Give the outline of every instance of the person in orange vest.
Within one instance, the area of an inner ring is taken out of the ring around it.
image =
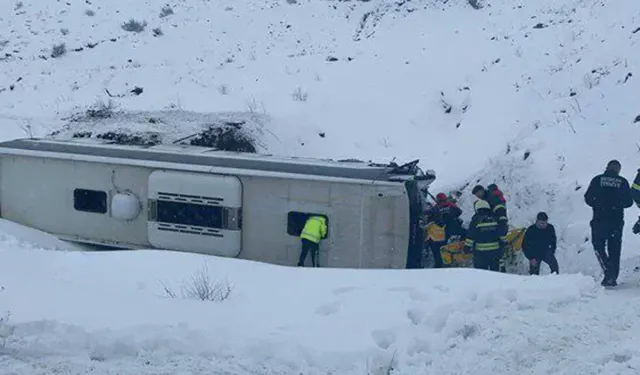
[[[313,267],[318,267],[317,255],[319,248],[319,244],[322,239],[326,238],[327,230],[326,218],[322,216],[310,216],[307,220],[300,236],[301,240],[301,248],[302,246],[300,257],[298,263],[298,267],[303,267],[308,253],[311,252],[311,258]]]

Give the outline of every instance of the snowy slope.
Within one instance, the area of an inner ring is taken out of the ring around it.
[[[5,338],[0,361],[3,374],[200,374],[387,374],[390,366],[398,374],[634,374],[640,363],[640,351],[637,345],[640,274],[627,275],[628,284],[615,291],[603,291],[591,278],[577,274],[534,278],[472,270],[355,271],[322,269],[299,269],[188,254],[156,251],[114,252],[64,252],[43,250],[35,246],[16,246],[10,235],[3,234],[0,250],[0,272],[5,289],[0,294],[0,305],[11,310],[10,329],[0,329]],[[228,299],[216,302],[167,298],[162,285],[179,290],[180,283],[198,275],[206,266],[213,282],[228,282],[232,289]]]
[[[635,0],[611,2],[596,0],[546,0],[524,3],[496,0],[476,11],[465,2],[426,0],[406,2],[383,0],[364,2],[268,1],[264,0],[200,2],[186,1],[164,5],[155,2],[137,3],[115,0],[80,3],[24,1],[19,6],[4,1],[0,15],[0,32],[3,57],[0,84],[0,126],[11,128],[10,137],[15,137],[21,127],[31,126],[26,133],[42,135],[60,128],[67,117],[97,102],[111,100],[122,110],[158,111],[169,108],[190,111],[265,115],[257,125],[264,150],[285,155],[405,161],[420,158],[424,167],[438,171],[437,187],[444,189],[466,188],[462,203],[470,215],[469,191],[478,179],[482,183],[498,182],[508,194],[512,225],[528,225],[538,210],[546,210],[561,233],[563,263],[566,270],[592,272],[596,264],[587,244],[589,211],[582,201],[585,184],[612,158],[620,159],[626,177],[632,178],[638,163],[640,131],[638,96],[640,8]],[[161,127],[141,122],[134,126],[176,133],[172,139],[192,133],[192,127]],[[139,33],[126,31],[120,26],[132,18],[148,25]],[[639,248],[640,241],[626,232],[626,252]],[[52,59],[53,46],[65,43],[67,53]],[[136,87],[144,89],[138,96],[130,92]]]
[[[178,286],[199,272],[203,257],[154,251],[87,253],[38,233],[2,221],[0,230],[0,311],[11,310],[10,322],[0,327],[3,346],[0,366],[6,374],[212,374],[386,374],[391,363],[395,374],[635,374],[640,366],[637,344],[640,276],[636,271],[640,238],[626,231],[621,291],[602,291],[593,280],[598,271],[588,239],[589,211],[581,201],[588,182],[612,157],[622,161],[624,176],[632,178],[640,160],[639,81],[640,6],[636,0],[597,0],[483,1],[483,9],[472,9],[466,1],[422,0],[407,1],[374,0],[366,2],[293,0],[201,1],[186,0],[169,4],[171,15],[163,3],[114,0],[75,2],[26,0],[0,3],[0,139],[45,135],[64,127],[67,118],[98,102],[113,101],[121,110],[155,114],[163,110],[199,112],[206,119],[235,116],[260,120],[250,124],[267,151],[283,155],[406,161],[421,158],[423,167],[438,171],[437,189],[464,189],[462,204],[469,215],[471,186],[497,182],[508,194],[511,223],[526,226],[538,210],[546,210],[560,233],[560,272],[575,274],[534,278],[463,270],[361,271],[292,269],[225,259],[207,258],[212,275],[228,279],[234,286],[231,298],[218,303],[165,298],[160,281]],[[193,133],[195,127],[139,122],[126,125],[142,130],[169,132],[172,139]],[[125,31],[120,26],[132,18],[148,23],[141,33]],[[82,131],[118,125],[101,123],[80,125]],[[67,52],[52,59],[53,47],[64,42]],[[627,214],[629,225],[639,211],[634,207]]]

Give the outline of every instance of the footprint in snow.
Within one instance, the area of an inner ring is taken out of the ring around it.
[[[353,287],[340,287],[342,288],[337,288],[332,291],[335,295],[346,294],[346,293],[354,291],[359,289],[361,288]]]
[[[396,339],[395,335],[392,331],[388,330],[375,330],[371,332],[372,338],[378,347],[384,350],[388,349],[394,344]]]
[[[422,321],[424,318],[425,313],[421,310],[416,308],[412,308],[412,309],[407,310],[407,316],[413,325],[419,325]]]
[[[389,288],[388,291],[397,292],[407,292],[410,298],[414,301],[419,301],[424,302],[429,300],[428,296],[412,287],[396,287],[392,288]]]
[[[338,300],[334,302],[330,303],[319,306],[316,310],[316,314],[323,316],[328,316],[336,313],[340,310],[341,306],[341,304]]]

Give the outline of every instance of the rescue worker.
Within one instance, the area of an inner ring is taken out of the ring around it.
[[[474,203],[474,210],[477,211],[475,205],[478,201],[483,200],[487,200],[487,192],[483,186],[481,185],[476,185],[472,190],[472,195],[476,196],[477,200]]]
[[[465,253],[473,252],[473,268],[495,271],[499,271],[503,245],[501,238],[504,232],[499,223],[495,218],[491,210],[489,203],[484,200],[480,200],[475,203],[476,212],[471,221],[467,234],[465,245]]]
[[[441,247],[447,243],[444,225],[439,218],[430,215],[426,222],[428,222],[425,229],[425,248],[432,254],[434,262],[434,268],[442,268],[444,265],[441,252]]]
[[[447,244],[452,236],[462,236],[463,230],[459,218],[463,211],[456,204],[449,201],[447,195],[441,192],[436,195],[435,199],[436,203],[428,212],[428,222],[426,230],[427,247],[433,256],[434,262],[434,268],[442,268],[444,265],[441,255],[441,247]]]
[[[632,195],[633,199],[638,207],[640,208],[640,169],[638,169],[638,172],[636,176],[632,185]],[[633,233],[635,234],[639,234],[640,232],[640,218],[639,216],[638,220],[633,227]]]
[[[492,184],[488,186],[487,200],[492,210],[498,221],[503,221],[506,226],[508,222],[506,203],[506,200],[502,191],[498,188],[496,184]]]
[[[557,245],[557,238],[554,226],[548,223],[548,216],[544,211],[537,214],[536,223],[528,227],[525,232],[522,245],[522,249],[525,256],[529,261],[530,266],[529,275],[539,275],[540,271],[541,262],[545,262],[549,266],[552,273],[559,274],[559,268],[555,253]]]
[[[319,267],[317,257],[319,248],[319,244],[322,239],[326,238],[327,232],[326,218],[322,216],[310,216],[307,220],[300,236],[302,249],[298,263],[298,267],[303,267],[308,253],[311,252],[311,258],[313,267]]]
[[[459,234],[458,226],[462,227],[459,219],[462,214],[462,211],[455,203],[448,199],[447,195],[443,193],[438,193],[436,196],[436,205],[433,209],[435,215],[440,216],[441,220],[445,226],[451,234]]]
[[[608,163],[604,173],[596,176],[592,179],[584,196],[585,203],[593,209],[593,217],[590,223],[591,229],[592,242],[596,256],[604,272],[604,277],[602,281],[602,286],[616,286],[619,273],[622,237],[624,222],[624,209],[629,208],[634,204],[631,194],[631,189],[628,182],[624,177],[620,176],[621,166],[620,161],[612,160]]]

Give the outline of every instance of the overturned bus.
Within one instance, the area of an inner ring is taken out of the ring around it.
[[[300,251],[300,233],[309,215],[322,215],[327,219],[328,236],[320,245],[319,263],[323,267],[352,268],[419,268],[422,258],[423,236],[419,225],[423,193],[436,178],[432,171],[422,172],[415,161],[404,165],[292,158],[222,151],[210,148],[185,145],[132,146],[114,144],[104,140],[88,139],[53,140],[49,139],[19,139],[0,143],[0,215],[5,219],[52,234],[64,240],[123,249],[140,249],[153,248],[239,258],[281,265],[295,265]]]

